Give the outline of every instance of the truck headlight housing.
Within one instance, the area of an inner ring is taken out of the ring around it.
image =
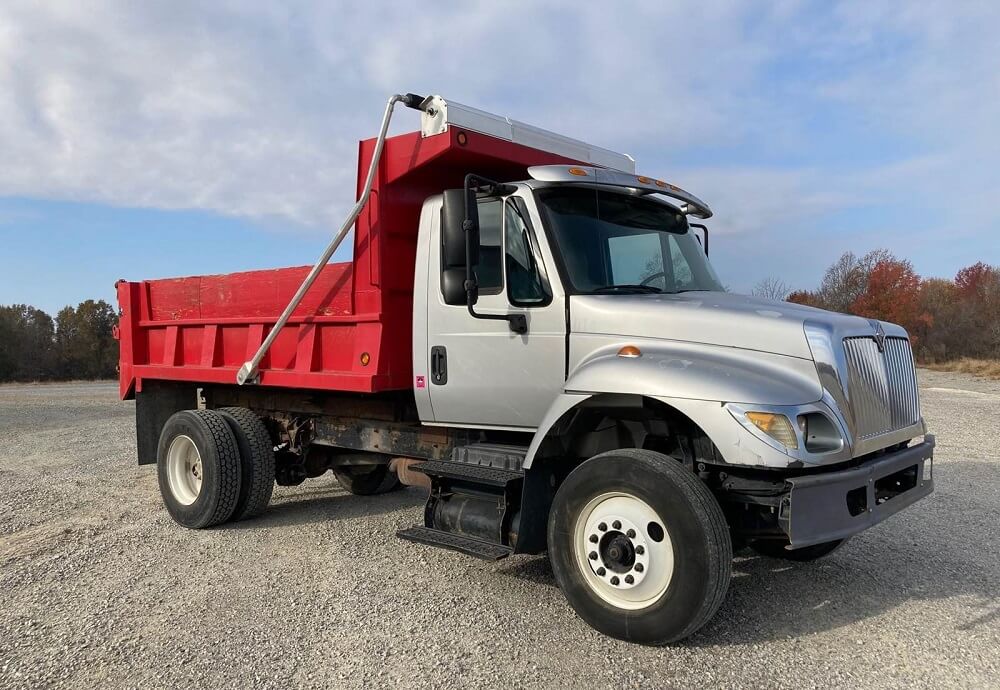
[[[779,413],[759,411],[745,411],[745,418],[761,431],[787,448],[793,450],[798,449],[798,440],[791,422],[787,416]]]
[[[834,416],[825,397],[823,402],[783,406],[756,404],[752,406],[739,403],[724,403],[724,407],[741,426],[757,438],[777,450],[806,463],[828,463],[842,457],[850,457],[850,448],[846,442],[844,433]]]
[[[838,428],[830,418],[819,412],[810,412],[796,416],[806,450],[811,453],[824,453],[838,451],[843,447],[844,441]]]

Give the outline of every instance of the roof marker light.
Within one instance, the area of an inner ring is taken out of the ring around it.
[[[641,356],[641,352],[639,348],[633,345],[626,345],[619,350],[617,354],[619,357],[626,358],[637,358]]]

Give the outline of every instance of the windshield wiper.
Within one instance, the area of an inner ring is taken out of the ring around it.
[[[659,288],[650,285],[634,284],[620,284],[616,285],[609,285],[596,288],[591,292],[596,293],[618,291],[631,291],[649,293],[662,293],[663,291]]]

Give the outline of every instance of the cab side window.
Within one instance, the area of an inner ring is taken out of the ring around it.
[[[546,283],[535,258],[530,227],[525,217],[525,210],[516,199],[508,199],[504,204],[504,216],[505,264],[509,301],[516,306],[538,306],[549,303],[550,295]]]

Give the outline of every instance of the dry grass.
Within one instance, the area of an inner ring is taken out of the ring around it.
[[[1000,380],[1000,360],[992,359],[982,359],[963,358],[947,362],[928,364],[923,364],[924,367],[937,371],[966,373],[989,379]]]

